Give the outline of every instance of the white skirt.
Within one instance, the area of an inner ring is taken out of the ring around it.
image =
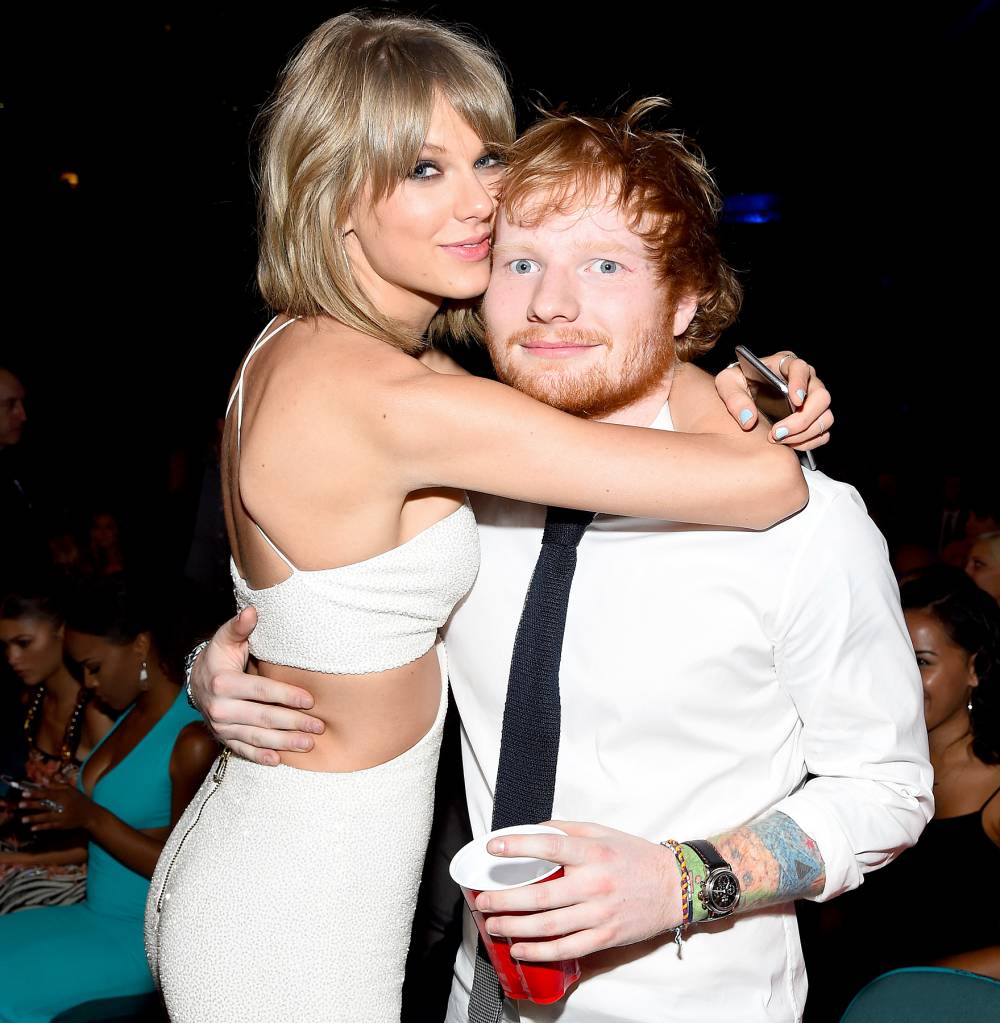
[[[151,883],[145,918],[147,958],[173,1023],[288,1023],[292,1022],[397,1023],[410,932],[432,817],[434,784],[447,701],[447,668],[443,644],[437,645],[442,681],[440,705],[433,726],[416,745],[391,761],[369,769],[347,773],[310,772],[286,766],[262,767],[232,755],[217,762],[167,841]]]

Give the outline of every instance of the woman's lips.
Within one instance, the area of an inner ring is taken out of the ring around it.
[[[463,261],[478,262],[487,258],[490,253],[490,237],[488,234],[479,240],[440,246],[446,251]]]

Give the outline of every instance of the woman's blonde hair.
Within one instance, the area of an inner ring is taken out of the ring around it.
[[[333,18],[316,28],[284,69],[275,94],[263,112],[264,128],[261,147],[258,285],[269,306],[293,316],[327,315],[414,354],[425,344],[423,337],[378,310],[353,277],[342,228],[367,184],[372,203],[384,198],[413,170],[426,137],[436,99],[443,95],[488,147],[506,148],[515,138],[513,107],[500,63],[484,46],[454,29],[424,19],[353,12]],[[430,336],[470,334],[475,301],[445,305],[431,323]]]

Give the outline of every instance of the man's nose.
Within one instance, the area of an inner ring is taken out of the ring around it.
[[[528,321],[544,323],[574,322],[579,315],[580,309],[578,299],[570,276],[552,268],[547,268],[539,273],[527,312]]]

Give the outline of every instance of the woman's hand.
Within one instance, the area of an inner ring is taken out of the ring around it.
[[[829,432],[834,420],[829,392],[817,376],[813,367],[790,352],[784,351],[766,357],[761,360],[774,372],[788,381],[790,399],[796,411],[773,425],[770,431],[770,439],[800,451],[806,451],[826,444],[830,438]],[[746,432],[753,429],[758,419],[758,412],[738,364],[727,368],[716,376],[716,388],[730,412]]]
[[[30,799],[22,800],[18,805],[24,813],[22,818],[32,831],[90,829],[97,804],[75,787],[63,783],[39,788]]]

